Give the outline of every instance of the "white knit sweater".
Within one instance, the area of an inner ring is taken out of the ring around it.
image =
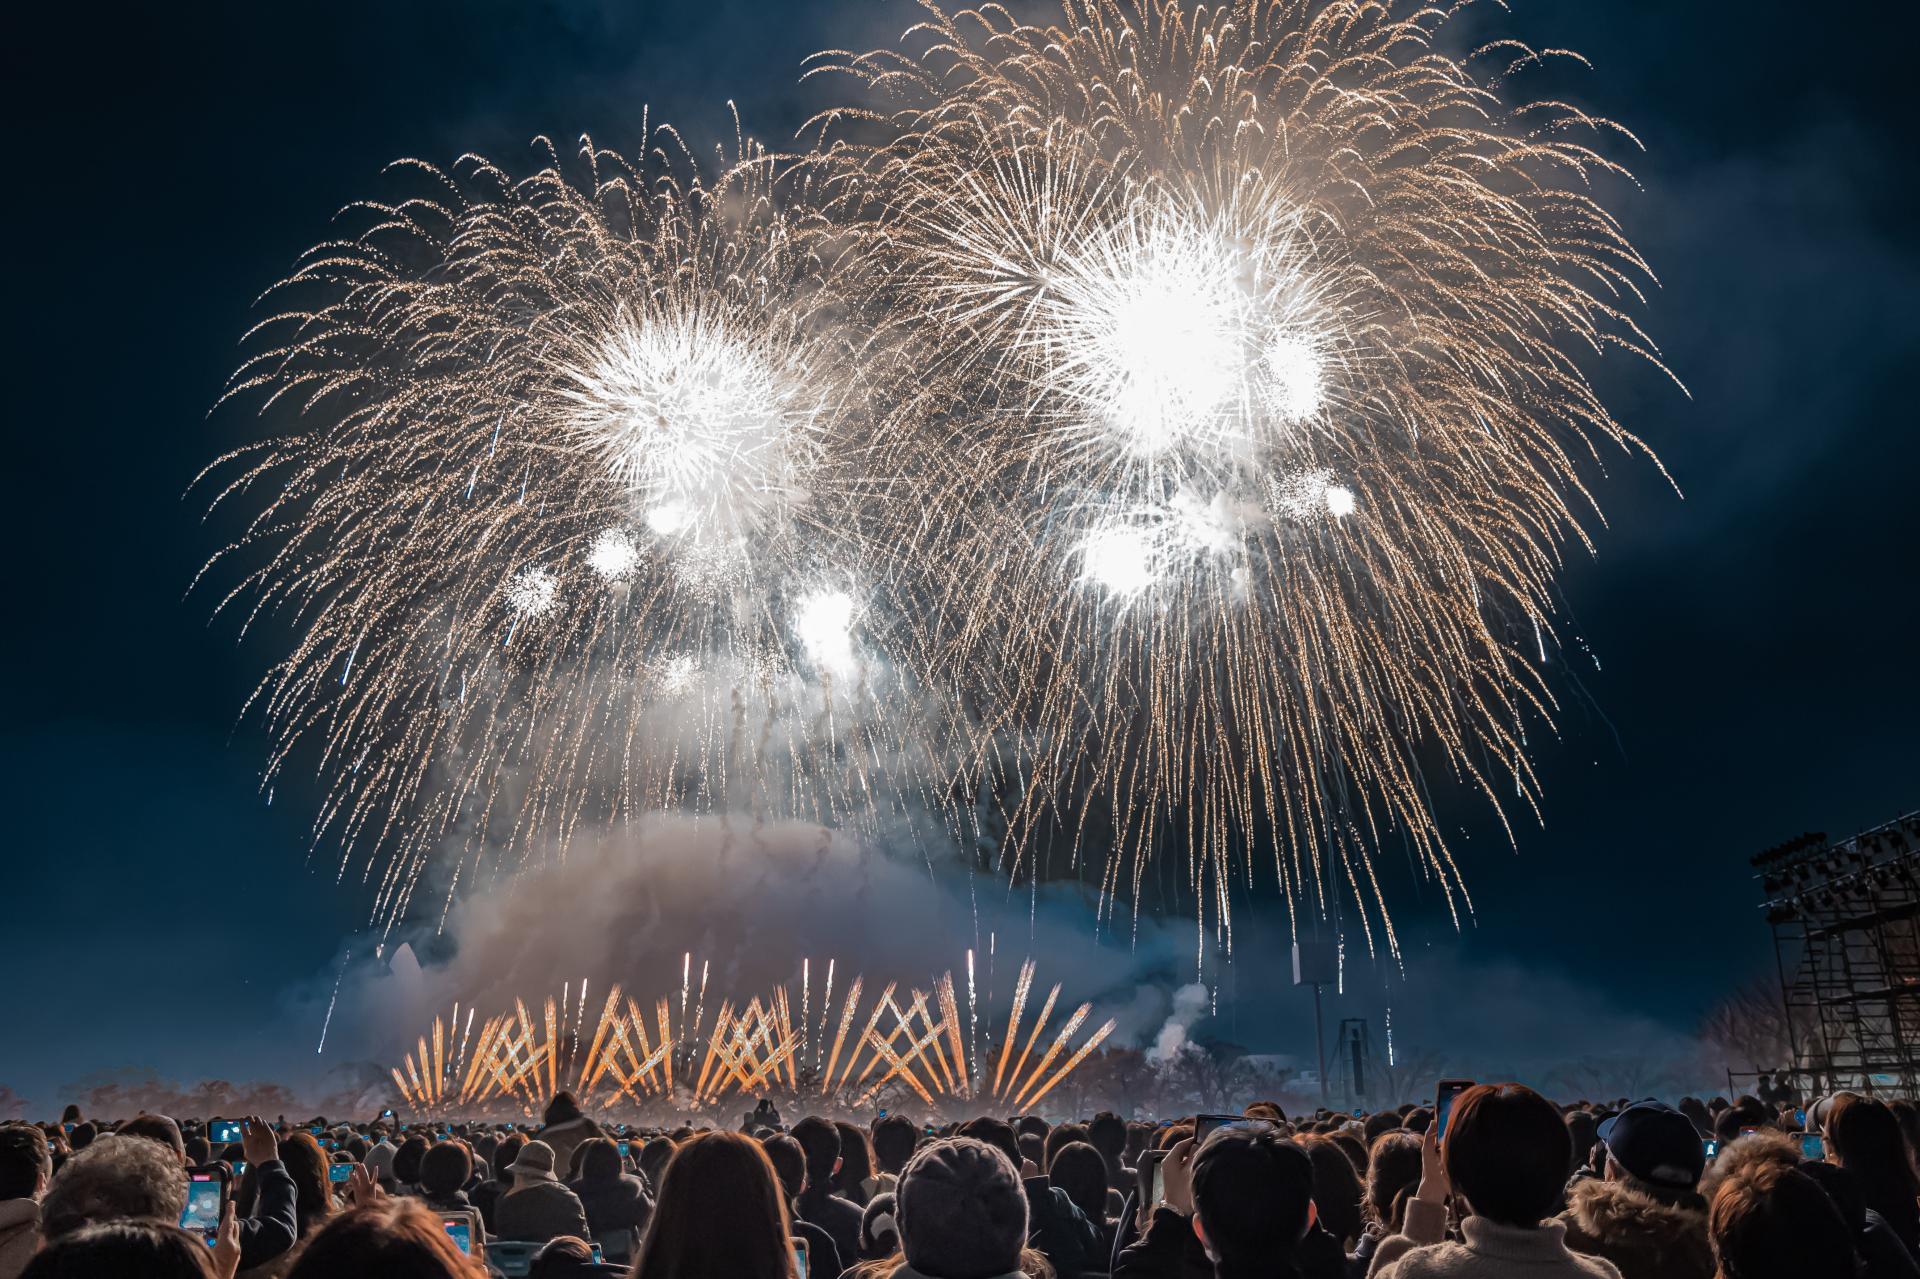
[[[1611,1262],[1569,1251],[1564,1242],[1565,1225],[1553,1220],[1533,1229],[1507,1226],[1470,1216],[1462,1222],[1463,1243],[1445,1242],[1446,1209],[1415,1199],[1407,1204],[1406,1232],[1383,1241],[1372,1259],[1367,1279],[1621,1279]]]

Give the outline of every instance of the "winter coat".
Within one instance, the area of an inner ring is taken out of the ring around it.
[[[1502,1225],[1477,1216],[1462,1221],[1463,1243],[1445,1241],[1446,1209],[1415,1198],[1408,1202],[1404,1233],[1385,1240],[1378,1247],[1369,1273],[1370,1279],[1620,1279],[1619,1271],[1608,1261],[1571,1252],[1566,1246],[1564,1225],[1554,1219],[1532,1229]]]
[[[1892,1228],[1878,1212],[1870,1209],[1865,1212],[1863,1225],[1855,1232],[1856,1249],[1865,1264],[1864,1279],[1920,1279],[1920,1267]]]
[[[654,1206],[639,1177],[622,1174],[612,1180],[596,1183],[580,1180],[568,1184],[582,1202],[593,1237],[625,1230],[633,1231],[636,1237],[645,1231]]]
[[[576,1149],[587,1140],[605,1135],[591,1118],[583,1117],[545,1126],[532,1138],[548,1144],[554,1151],[554,1171],[563,1177],[572,1166],[572,1158]]]
[[[1063,1275],[1098,1269],[1106,1256],[1100,1250],[1101,1239],[1099,1230],[1073,1202],[1063,1189],[1053,1187],[1045,1176],[1023,1179],[1029,1207],[1029,1245],[1047,1257],[1057,1273]]]
[[[39,1203],[30,1197],[0,1201],[0,1279],[18,1279],[40,1244]]]
[[[289,1252],[299,1237],[300,1223],[297,1211],[297,1189],[281,1160],[275,1159],[258,1164],[248,1171],[254,1190],[253,1210],[239,1222],[240,1248],[239,1269],[245,1270],[264,1265]]]
[[[832,1239],[842,1264],[850,1264],[849,1259],[857,1259],[859,1254],[859,1237],[863,1216],[861,1209],[845,1198],[832,1194],[830,1190],[809,1185],[796,1201],[797,1214],[801,1219],[825,1231]]]
[[[511,1190],[500,1197],[495,1208],[495,1233],[504,1240],[544,1242],[560,1236],[570,1236],[583,1239],[590,1237],[587,1218],[578,1196],[557,1181],[535,1180]]]
[[[1607,1259],[1625,1279],[1712,1279],[1715,1272],[1704,1209],[1668,1204],[1622,1181],[1584,1180],[1570,1187],[1567,1210],[1557,1219],[1566,1227],[1565,1245],[1575,1252]]]

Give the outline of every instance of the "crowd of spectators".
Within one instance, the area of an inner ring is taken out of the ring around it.
[[[1920,1279],[1920,1106],[1842,1092],[1801,1110],[1793,1097],[1557,1104],[1518,1084],[1468,1086],[1438,1116],[1431,1106],[1290,1118],[1268,1102],[1234,1115],[1139,1123],[1104,1112],[1082,1123],[985,1116],[939,1126],[888,1113],[864,1124],[806,1114],[789,1124],[764,1100],[737,1128],[640,1129],[591,1118],[568,1092],[553,1096],[540,1123],[356,1121],[181,1120],[154,1114],[96,1123],[71,1107],[58,1123],[0,1125],[0,1279],[139,1276],[196,1279],[631,1274],[641,1279],[1618,1279]],[[218,1189],[217,1212],[189,1199]]]

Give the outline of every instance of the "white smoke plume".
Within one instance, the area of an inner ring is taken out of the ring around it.
[[[1208,986],[1195,982],[1181,987],[1172,994],[1173,1009],[1159,1029],[1150,1056],[1155,1061],[1164,1062],[1172,1059],[1187,1045],[1189,1032],[1195,1023],[1208,1013],[1210,1001]]]

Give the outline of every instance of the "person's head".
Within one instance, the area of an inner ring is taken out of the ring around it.
[[[1363,1189],[1350,1159],[1331,1136],[1317,1136],[1299,1143],[1313,1165],[1312,1196],[1319,1220],[1342,1245],[1350,1248],[1364,1232]]]
[[[806,1184],[806,1165],[804,1152],[796,1139],[784,1134],[773,1134],[760,1139],[786,1198],[790,1203],[801,1194]]]
[[[1641,1191],[1669,1200],[1692,1195],[1705,1169],[1704,1149],[1691,1120],[1678,1110],[1654,1100],[1636,1103],[1598,1125],[1595,1136],[1605,1151],[1604,1173],[1609,1180],[1625,1180]]]
[[[76,1152],[85,1148],[98,1136],[98,1127],[89,1121],[79,1121],[68,1135],[69,1147]]]
[[[1403,1129],[1394,1129],[1378,1136],[1370,1146],[1364,1205],[1369,1218],[1390,1230],[1397,1230],[1401,1223],[1394,1217],[1393,1208],[1397,1198],[1404,1189],[1416,1185],[1422,1174],[1421,1138]]]
[[[1038,1115],[1029,1115],[1019,1116],[1013,1124],[1017,1137],[1034,1136],[1044,1140],[1051,1128],[1046,1121]]]
[[[1023,1164],[1030,1161],[1036,1168],[1044,1165],[1045,1157],[1044,1139],[1040,1135],[1032,1133],[1016,1133],[1017,1148]]]
[[[427,1141],[417,1134],[408,1136],[397,1149],[392,1162],[392,1177],[402,1186],[413,1186],[419,1182],[421,1162],[427,1150]]]
[[[512,1182],[515,1189],[531,1184],[557,1181],[555,1153],[552,1147],[543,1141],[533,1140],[525,1143],[516,1156],[512,1166]]]
[[[716,1131],[694,1136],[675,1152],[662,1180],[638,1264],[632,1269],[636,1279],[788,1279],[792,1271],[788,1209],[762,1144],[744,1134]]]
[[[570,1276],[594,1272],[597,1268],[591,1247],[582,1239],[571,1236],[559,1236],[547,1242],[533,1255],[528,1272],[529,1279],[565,1279]]]
[[[899,1115],[890,1115],[878,1120],[872,1128],[872,1145],[879,1170],[897,1176],[911,1157],[918,1141],[918,1133],[910,1119]]]
[[[155,1221],[126,1220],[88,1226],[58,1238],[34,1256],[21,1275],[21,1279],[216,1279],[209,1248],[174,1224]]]
[[[1565,1114],[1564,1121],[1568,1131],[1571,1145],[1569,1176],[1581,1166],[1594,1149],[1597,1138],[1598,1122],[1590,1111],[1583,1109],[1572,1109]]]
[[[1870,1203],[1878,1207],[1883,1199],[1903,1198],[1910,1206],[1920,1191],[1920,1177],[1916,1177],[1912,1156],[1896,1114],[1883,1102],[1875,1098],[1843,1093],[1834,1103],[1825,1117],[1827,1143],[1832,1160],[1860,1178]]]
[[[1566,1180],[1572,1142],[1558,1109],[1534,1091],[1516,1083],[1470,1087],[1455,1101],[1443,1144],[1444,1165],[1455,1192],[1466,1200],[1472,1212],[1492,1222],[1517,1227],[1535,1227],[1554,1211]]]
[[[71,1156],[54,1176],[41,1203],[42,1232],[49,1240],[91,1224],[128,1219],[176,1223],[187,1201],[187,1175],[178,1157],[164,1145],[147,1139],[111,1135],[103,1137]]]
[[[527,1140],[522,1134],[514,1133],[498,1144],[492,1164],[494,1176],[502,1180],[506,1179],[512,1165],[525,1145]]]
[[[1028,1211],[1026,1195],[1016,1166],[1000,1146],[965,1136],[934,1142],[920,1149],[903,1169],[896,1192],[901,1247],[908,1266],[931,1279],[984,1279],[1018,1270],[1027,1237]],[[1009,1144],[1014,1140],[1011,1128],[1001,1122]]]
[[[1402,1129],[1400,1117],[1394,1111],[1380,1111],[1367,1116],[1362,1125],[1362,1138],[1370,1151],[1381,1134]]]
[[[1069,1144],[1086,1142],[1087,1131],[1084,1125],[1073,1123],[1063,1123],[1050,1129],[1045,1138],[1043,1146],[1043,1158],[1035,1163],[1044,1171],[1050,1170],[1057,1152]]]
[[[1196,1133],[1193,1124],[1171,1124],[1160,1131],[1153,1143],[1154,1148],[1162,1150],[1170,1150],[1181,1141],[1192,1138]]]
[[[434,1144],[423,1155],[420,1166],[420,1186],[427,1195],[443,1199],[463,1190],[473,1173],[473,1155],[463,1140],[453,1139]]]
[[[584,1142],[578,1147],[575,1159],[583,1185],[611,1185],[619,1180],[623,1172],[622,1160],[618,1144],[610,1138],[596,1137]]]
[[[806,1157],[807,1182],[810,1188],[821,1190],[831,1187],[841,1159],[841,1135],[835,1124],[829,1120],[815,1116],[807,1116],[793,1126],[790,1135],[799,1143]]]
[[[957,1135],[982,1142],[998,1150],[1017,1171],[1020,1167],[1022,1156],[1015,1131],[1011,1125],[1002,1120],[983,1116],[964,1123],[959,1129]]]
[[[189,1162],[183,1138],[178,1124],[168,1116],[154,1114],[143,1114],[122,1124],[116,1131],[121,1136],[145,1138],[167,1147],[184,1167]]]
[[[1273,1268],[1275,1260],[1289,1257],[1310,1224],[1314,1185],[1314,1166],[1306,1151],[1265,1126],[1245,1129],[1220,1129],[1201,1146],[1192,1163],[1193,1229],[1218,1267],[1238,1272]],[[1328,1153],[1344,1162],[1337,1149]]]
[[[1111,1168],[1119,1165],[1126,1147],[1128,1135],[1126,1123],[1111,1111],[1100,1111],[1087,1124],[1087,1142],[1099,1152]]]
[[[1434,1114],[1431,1109],[1424,1107],[1413,1107],[1402,1117],[1402,1126],[1405,1130],[1418,1134],[1423,1134],[1433,1124]]]
[[[865,1200],[862,1184],[873,1175],[873,1154],[865,1130],[847,1122],[835,1122],[841,1139],[839,1151],[840,1165],[834,1181],[834,1189],[843,1196]]]
[[[37,1199],[44,1193],[52,1176],[52,1164],[48,1138],[37,1126],[21,1123],[0,1123],[0,1200]]]
[[[674,1140],[663,1135],[649,1140],[642,1149],[638,1161],[640,1172],[646,1179],[650,1189],[657,1191],[665,1171],[677,1148]]]
[[[288,1273],[288,1279],[331,1279],[346,1275],[378,1276],[382,1279],[484,1279],[486,1271],[480,1262],[461,1253],[443,1226],[441,1218],[418,1199],[397,1195],[333,1216],[327,1224],[311,1235]]]
[[[1762,1164],[1721,1184],[1709,1208],[1708,1232],[1720,1279],[1850,1279],[1856,1271],[1853,1242],[1837,1205],[1818,1184],[1799,1169],[1779,1164]]]
[[[1699,1098],[1690,1096],[1682,1099],[1677,1107],[1693,1124],[1698,1135],[1703,1138],[1710,1135],[1713,1130],[1713,1118],[1706,1106]]]
[[[543,1116],[543,1123],[550,1125],[560,1124],[583,1118],[583,1113],[574,1094],[566,1090],[562,1090],[555,1093],[545,1109]]]
[[[864,1207],[859,1238],[859,1261],[878,1261],[892,1256],[899,1248],[897,1217],[897,1195],[893,1192],[880,1192]]]
[[[64,1107],[60,1121],[62,1126],[70,1124],[76,1125],[83,1121],[83,1116],[80,1108],[75,1104],[70,1103]]]
[[[278,1152],[282,1163],[295,1185],[298,1212],[303,1225],[312,1223],[330,1214],[334,1206],[328,1157],[312,1134],[304,1129],[296,1129],[279,1139]]]
[[[1097,1224],[1106,1218],[1109,1180],[1107,1164],[1100,1152],[1089,1143],[1081,1141],[1071,1141],[1057,1148],[1053,1153],[1047,1171],[1051,1184],[1063,1190],[1088,1219]],[[1067,1129],[1063,1127],[1055,1129],[1056,1133]]]

